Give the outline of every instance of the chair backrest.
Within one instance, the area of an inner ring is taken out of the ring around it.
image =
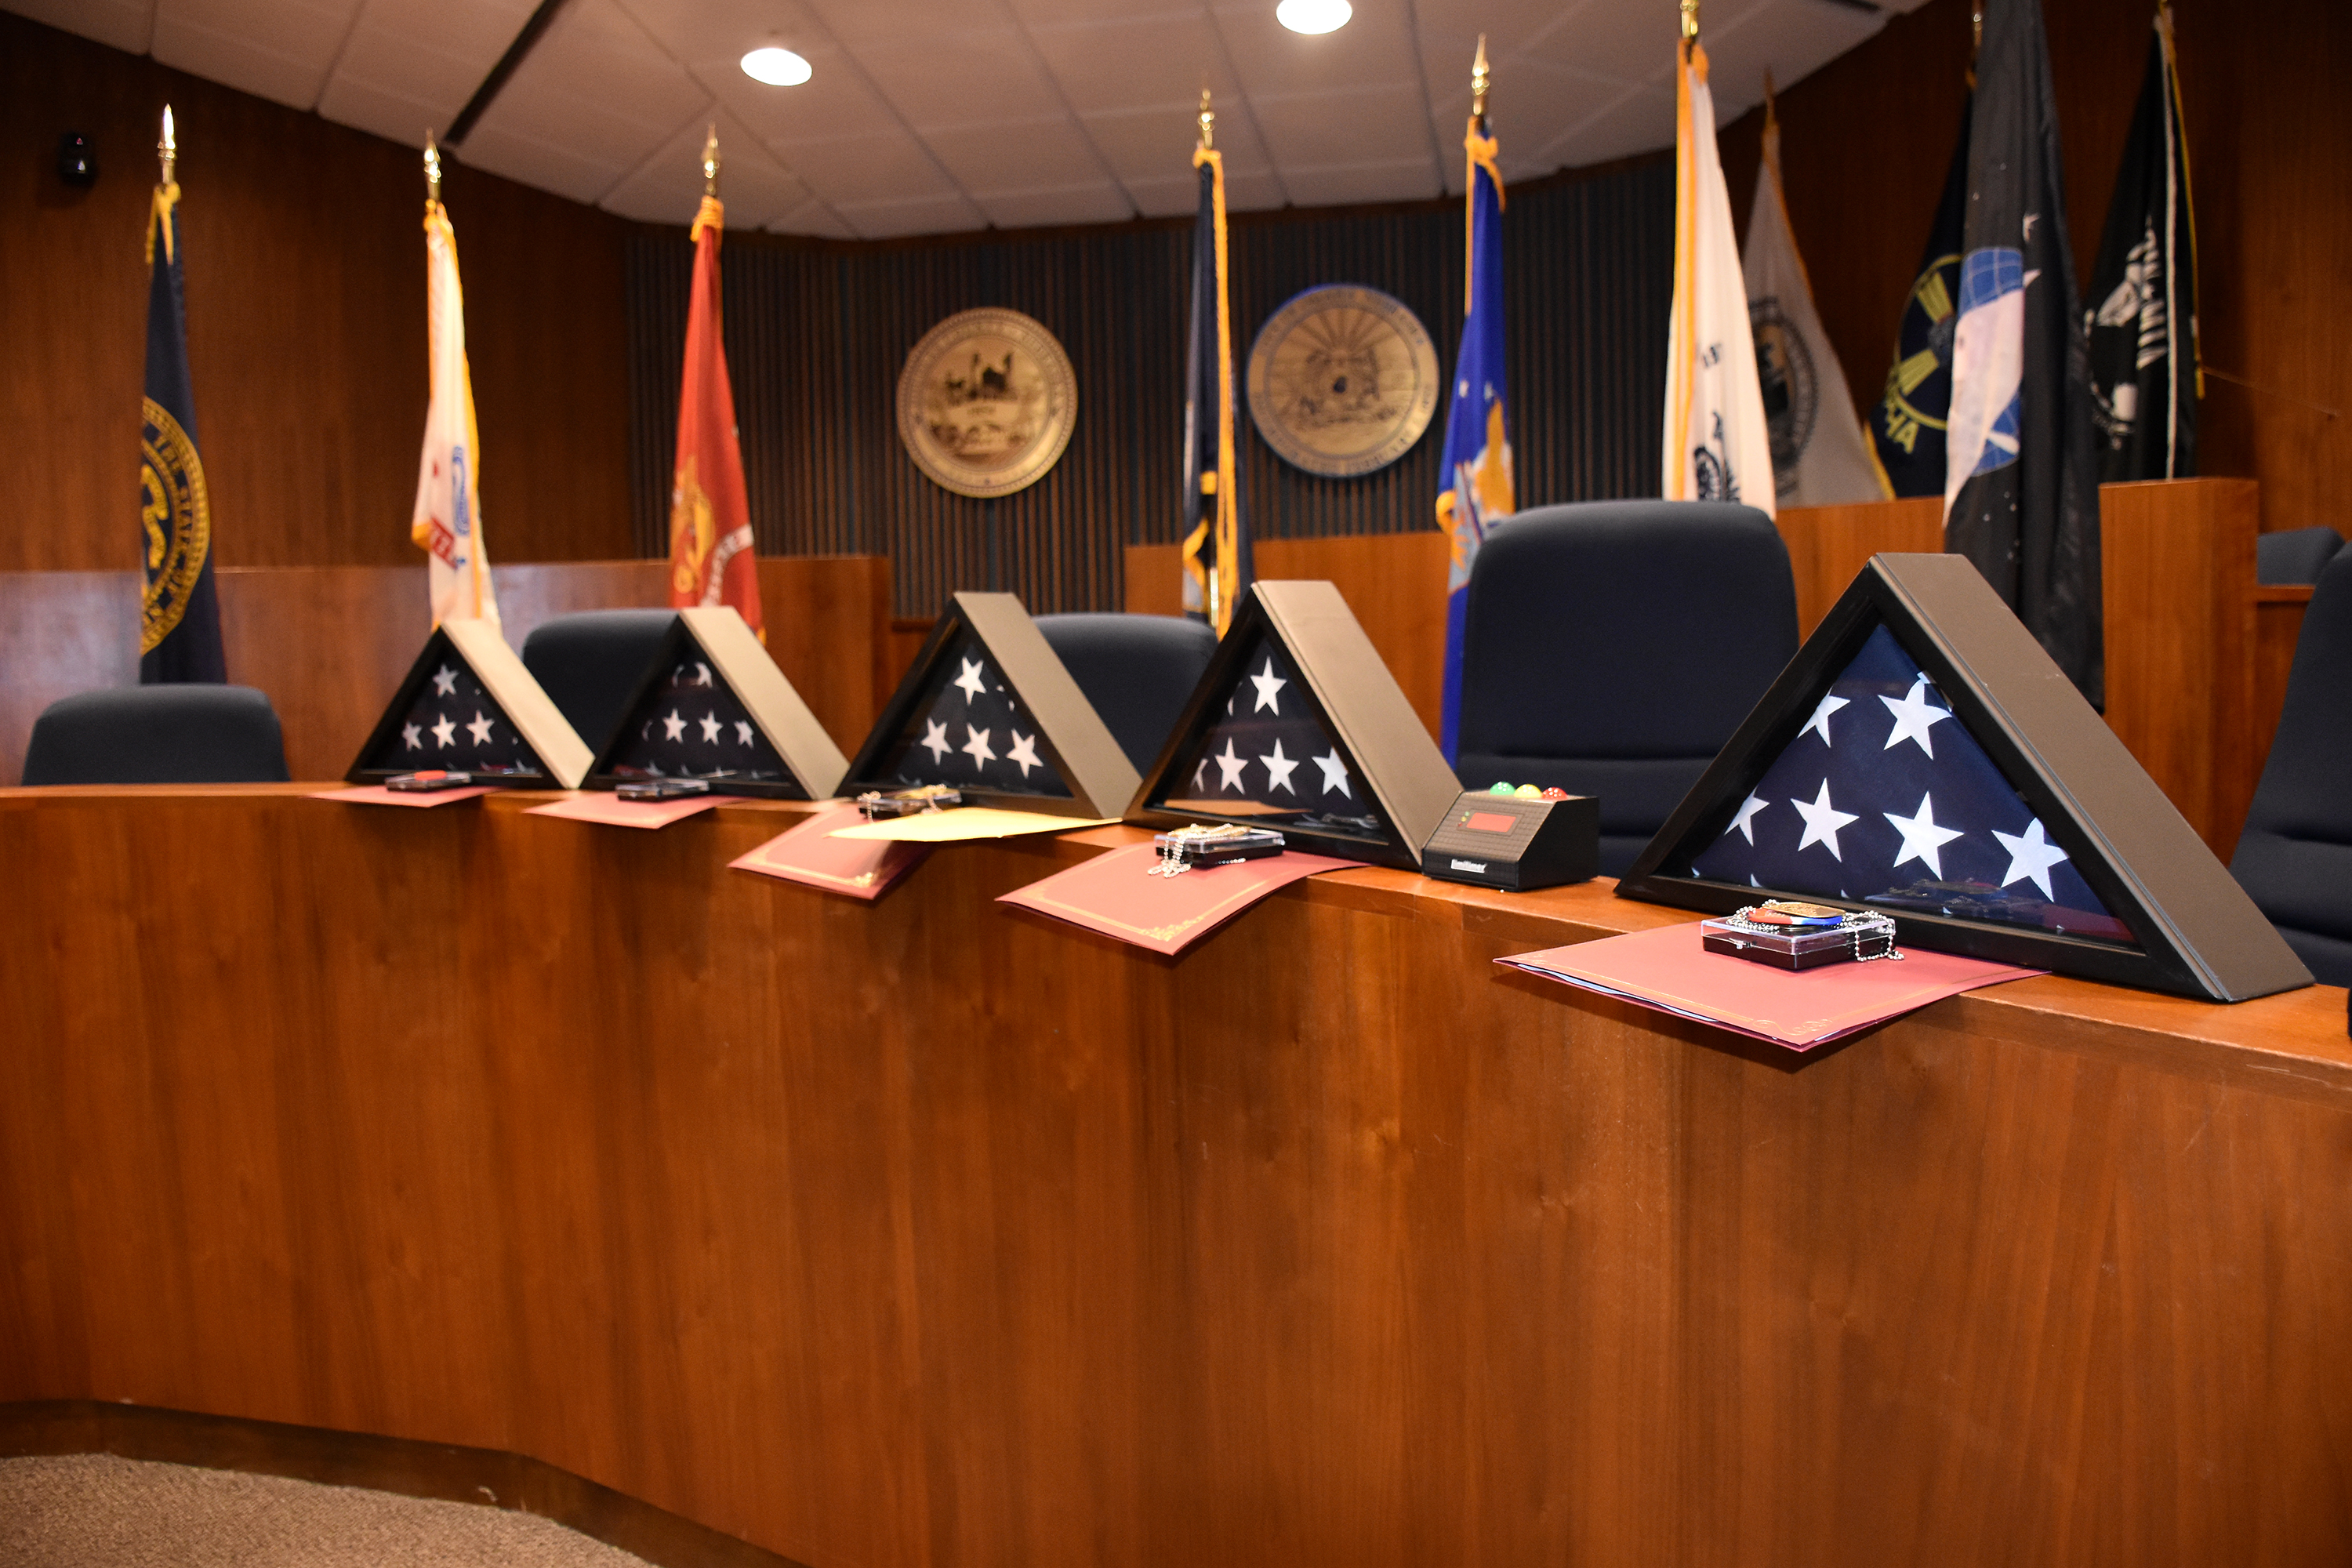
[[[191,683],[104,689],[65,698],[46,708],[33,727],[24,763],[23,783],[27,785],[103,784],[192,784],[284,782],[289,779],[279,721],[265,693],[247,687]]]
[[[1601,872],[1622,874],[1672,812],[1798,648],[1795,588],[1787,549],[1772,522],[1760,510],[1734,504],[1650,501],[1590,502],[1530,510],[1506,521],[1484,542],[1472,566],[1465,625],[1457,773],[1466,787],[1531,784],[1599,797]]]
[[[621,609],[574,613],[555,616],[537,626],[527,635],[520,653],[523,664],[593,753],[600,755],[625,717],[625,706],[653,662],[677,614],[672,609]]]
[[[1206,624],[1182,617],[1118,614],[1066,614],[1036,616],[1035,625],[1139,773],[1149,773],[1215,651],[1218,639]]]
[[[2297,530],[2263,533],[2257,538],[2257,583],[2284,585],[2316,583],[2323,570],[2344,546],[2344,538],[2332,527],[2322,525]]]
[[[2322,572],[2299,635],[2279,726],[2230,868],[2238,880],[2319,981],[2352,986],[2352,551],[2344,551]]]

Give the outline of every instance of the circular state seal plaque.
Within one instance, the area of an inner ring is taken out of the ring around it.
[[[1290,464],[1318,476],[1347,479],[1370,473],[1402,457],[1424,433],[1438,404],[1442,384],[1433,342],[1409,307],[1387,293],[1360,286],[1335,285],[1310,289],[1293,298],[1266,321],[1252,348],[1247,367],[1248,403],[1253,420],[1266,443]]]
[[[1014,492],[1042,479],[1066,448],[1075,421],[1076,384],[1070,360],[1045,325],[1016,310],[985,308],[962,311],[939,323],[910,351],[898,387],[898,421],[902,441],[917,467],[941,487],[970,497],[989,498]]]

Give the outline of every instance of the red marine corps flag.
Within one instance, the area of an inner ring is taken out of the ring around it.
[[[719,250],[724,212],[716,194],[719,158],[714,126],[704,153],[706,193],[689,235],[697,248],[687,334],[670,525],[670,604],[677,607],[731,605],[765,641],[747,497],[730,382],[721,340]]]

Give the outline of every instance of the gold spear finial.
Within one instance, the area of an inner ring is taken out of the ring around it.
[[[427,137],[423,155],[423,162],[429,203],[438,204],[442,177],[441,162],[434,132],[428,128]]]
[[[709,128],[702,157],[702,169],[705,178],[705,195],[714,197],[717,194],[718,179],[721,163],[716,133],[715,121]]]
[[[1483,119],[1486,113],[1486,106],[1490,86],[1490,75],[1486,48],[1486,35],[1481,34],[1478,39],[1471,77],[1473,99],[1472,114],[1474,118]]]
[[[1200,130],[1200,147],[1204,150],[1213,149],[1213,129],[1215,115],[1211,106],[1212,97],[1210,89],[1204,85],[1201,92],[1198,122]]]
[[[1685,40],[1696,41],[1700,36],[1699,18],[1699,0],[1680,0],[1682,36]]]
[[[168,102],[163,111],[161,138],[157,148],[161,171],[161,184],[166,187],[173,185],[175,177],[176,148],[173,111]]]

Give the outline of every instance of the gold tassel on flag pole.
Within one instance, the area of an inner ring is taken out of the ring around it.
[[[1212,171],[1216,330],[1218,344],[1218,417],[1216,469],[1202,475],[1202,494],[1215,497],[1203,520],[1214,542],[1214,567],[1204,574],[1204,600],[1208,622],[1222,637],[1230,625],[1232,604],[1239,591],[1239,541],[1234,419],[1234,388],[1228,292],[1228,244],[1223,155],[1213,147],[1214,117],[1209,88],[1202,88],[1199,113],[1200,141],[1192,160],[1196,169],[1204,165]]]
[[[161,136],[157,147],[161,178],[153,195],[145,240],[145,262],[152,267],[153,257],[154,235],[159,225],[163,230],[167,265],[175,258],[172,215],[180,193],[175,180],[176,150],[173,114],[168,102],[163,110]]]

